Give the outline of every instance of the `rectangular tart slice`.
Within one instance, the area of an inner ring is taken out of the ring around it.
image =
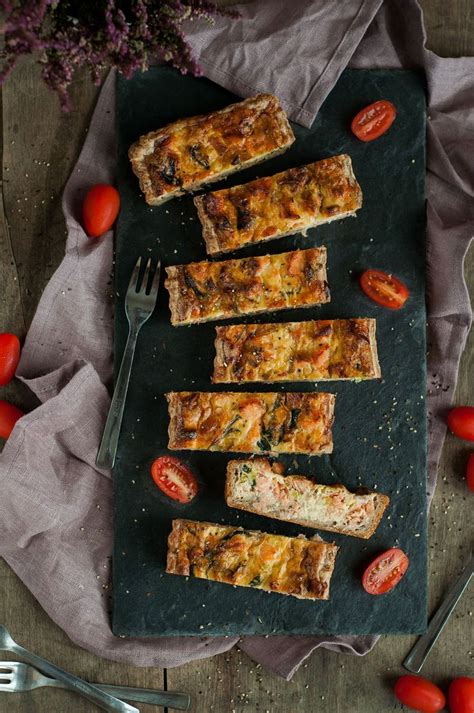
[[[377,355],[375,319],[359,318],[357,319],[325,320],[268,324],[243,324],[216,327],[214,372],[213,383],[222,383],[337,380],[348,379],[357,380],[379,378],[381,374]]]
[[[290,475],[284,476],[278,464],[271,465],[265,457],[246,460],[233,460],[228,463],[225,490],[227,506],[304,526],[367,539],[374,533],[389,502],[389,497],[378,492],[361,493],[353,493],[343,485],[325,485],[319,484],[304,476],[298,475]]]
[[[300,453],[315,455],[333,452],[332,434],[335,395],[326,393],[309,393],[181,392],[170,392],[167,396],[170,419],[168,447],[173,450],[200,450],[254,453]]]
[[[334,543],[327,543],[319,539],[308,539],[304,536],[288,537],[226,525],[179,519],[173,520],[172,529],[168,539],[167,573],[195,577],[238,586],[249,587],[292,596],[302,599],[325,600],[329,599],[329,587],[338,548]]]
[[[146,201],[149,205],[158,205],[169,199],[198,188],[203,184],[218,180],[229,174],[265,160],[286,150],[295,139],[287,118],[276,97],[269,94],[260,94],[210,114],[182,119],[141,137],[128,149],[133,171],[137,176]]]
[[[269,240],[312,228],[324,223],[354,215],[362,204],[362,191],[354,176],[350,156],[343,154],[303,166],[290,169],[269,177],[260,178],[245,184],[212,192],[194,199],[203,230],[203,236],[208,254],[212,255],[232,251],[247,245]]]
[[[200,262],[167,267],[165,285],[170,294],[171,323],[175,326],[236,317],[242,315],[313,306],[328,302],[330,298],[326,273],[326,249],[321,247],[284,253],[216,262]]]

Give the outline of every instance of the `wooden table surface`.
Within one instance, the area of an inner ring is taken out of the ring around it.
[[[137,686],[174,689],[192,693],[194,713],[240,713],[244,711],[276,713],[383,713],[401,710],[391,692],[391,683],[403,672],[401,662],[415,640],[410,636],[384,636],[372,653],[362,658],[338,655],[321,649],[314,653],[289,683],[268,673],[238,650],[171,670],[139,668],[103,660],[75,646],[49,618],[7,565],[0,559],[0,622],[7,624],[17,641],[88,680]],[[76,79],[72,90],[75,112],[61,114],[56,99],[43,87],[33,63],[25,61],[15,71],[2,91],[2,170],[3,202],[0,207],[4,214],[0,222],[0,331],[11,330],[24,337],[43,289],[63,256],[66,231],[61,209],[61,193],[86,135],[97,92],[85,74]],[[439,483],[430,514],[430,610],[439,602],[471,546],[469,528],[463,528],[472,518],[472,499],[463,480],[468,447],[448,435],[439,472]],[[473,673],[473,631],[474,587],[459,605],[424,669],[424,674],[443,684],[452,676]],[[448,8],[444,0],[423,0],[429,47],[443,56],[474,55],[474,5],[472,0],[452,0]],[[87,712],[98,709],[71,693],[43,688],[31,694],[0,695],[0,711],[12,713]],[[468,376],[474,373],[474,338],[472,334],[462,360],[456,399],[457,403],[474,402]],[[2,397],[28,408],[35,405],[31,395],[17,382],[2,391]],[[474,287],[474,249],[464,264],[468,285]],[[154,707],[141,705],[142,712],[152,711]]]

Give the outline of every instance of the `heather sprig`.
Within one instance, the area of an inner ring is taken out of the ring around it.
[[[201,74],[200,69],[181,26],[185,19],[201,17],[211,22],[218,13],[234,17],[238,14],[227,8],[222,8],[207,0],[93,0],[0,0],[0,10],[3,16],[4,47],[0,54],[3,63],[0,73],[0,85],[5,81],[20,56],[34,54],[42,68],[41,73],[46,84],[58,94],[62,109],[69,110],[71,105],[68,89],[76,70],[83,67],[89,70],[95,83],[100,82],[101,70],[113,66],[128,79],[136,72],[146,70],[153,59],[166,61],[184,73]]]

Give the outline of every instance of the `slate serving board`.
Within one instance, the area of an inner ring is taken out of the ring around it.
[[[311,530],[227,508],[223,497],[225,468],[231,454],[178,452],[200,476],[201,494],[189,507],[171,503],[152,483],[149,466],[157,456],[166,452],[168,417],[164,394],[168,390],[227,390],[210,384],[215,323],[177,328],[170,326],[167,293],[161,284],[157,308],[139,338],[114,474],[115,519],[113,633],[125,636],[272,634],[420,633],[426,626],[426,537],[425,288],[424,279],[425,231],[424,179],[425,173],[425,98],[423,80],[413,71],[345,71],[325,102],[310,130],[294,125],[297,141],[284,155],[236,175],[212,188],[238,183],[342,152],[350,153],[365,198],[358,216],[310,230],[307,238],[296,235],[239,251],[235,256],[281,252],[299,247],[325,245],[328,250],[328,275],[332,298],[329,304],[310,310],[292,310],[240,321],[279,321],[318,318],[376,317],[382,381],[272,386],[232,386],[238,390],[325,390],[337,394],[333,455],[320,457],[280,457],[288,471],[314,476],[321,482],[376,488],[392,497],[389,509],[375,535],[368,541],[321,532],[321,536],[340,545],[328,602],[301,601],[291,597],[165,574],[166,547],[172,519],[178,517],[227,523],[289,535],[314,534]],[[195,210],[189,195],[152,209],[145,203],[127,159],[127,147],[141,135],[176,119],[218,109],[237,99],[230,93],[205,79],[186,77],[169,68],[157,67],[129,81],[117,78],[118,181],[122,202],[116,245],[116,364],[118,368],[127,333],[123,301],[130,274],[138,254],[161,259],[163,266],[207,259]],[[361,589],[360,574],[372,556],[393,545],[400,545],[410,557],[410,568],[401,585],[388,595],[372,598]],[[394,272],[409,285],[411,296],[403,311],[394,312],[377,307],[360,292],[356,275],[370,266]],[[398,108],[398,117],[390,132],[374,143],[364,144],[350,135],[350,120],[359,109],[378,98],[390,99]]]

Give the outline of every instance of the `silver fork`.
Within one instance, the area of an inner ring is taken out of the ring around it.
[[[23,663],[11,661],[0,661],[0,692],[17,692],[30,691],[45,686],[66,689],[70,688],[61,681],[45,676],[32,666]],[[161,691],[154,690],[94,683],[97,688],[112,695],[132,701],[147,703],[180,710],[189,710],[191,697],[187,694]]]
[[[110,468],[114,465],[128,387],[138,334],[141,328],[151,315],[156,304],[160,274],[160,262],[158,261],[154,272],[151,267],[151,258],[148,259],[142,281],[139,284],[139,277],[142,260],[141,256],[137,261],[130,280],[125,299],[125,310],[129,325],[129,333],[123,356],[102,439],[96,460],[97,466]],[[147,289],[150,281],[152,285]]]
[[[15,642],[5,627],[0,624],[0,650],[7,651],[11,651],[17,654],[34,666],[38,667],[47,674],[65,683],[68,688],[80,694],[90,701],[110,712],[123,713],[139,713],[138,709],[116,698],[81,679],[67,672],[48,661],[24,648]]]

